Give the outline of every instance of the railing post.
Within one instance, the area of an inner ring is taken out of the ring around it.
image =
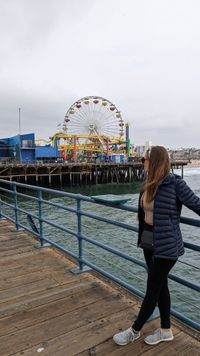
[[[82,223],[81,214],[82,216],[81,209],[81,199],[79,198],[77,198],[77,221],[78,245],[78,254],[79,268],[72,268],[70,271],[75,274],[78,274],[90,271],[92,269],[89,267],[84,265],[83,261],[82,263],[83,252],[83,248],[82,229]]]
[[[19,230],[19,219],[18,204],[17,188],[15,181],[14,183],[13,181],[13,185],[14,199],[14,203],[15,219],[16,229]]]
[[[5,220],[7,219],[3,217],[2,212],[2,204],[3,206],[1,196],[0,194],[0,220]]]
[[[44,243],[43,242],[43,229],[42,214],[43,216],[42,211],[42,191],[39,190],[38,193],[38,208],[39,222],[40,230],[39,228],[40,234],[40,239],[41,245],[42,247]]]
[[[36,245],[33,247],[38,248],[42,248],[49,247],[52,246],[48,243],[45,243],[44,245],[43,232],[43,223],[42,218],[43,220],[42,202],[42,191],[40,190],[39,189],[37,193],[38,197],[38,211],[39,225],[40,241],[40,245]]]
[[[79,256],[79,267],[81,272],[83,269],[83,263],[81,262],[83,254],[83,243],[81,235],[82,230],[81,219],[81,203],[80,199],[77,199],[77,217],[78,233],[78,240]]]

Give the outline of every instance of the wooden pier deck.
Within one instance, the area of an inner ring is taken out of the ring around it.
[[[109,163],[104,162],[98,163],[55,163],[26,164],[16,163],[0,163],[0,179],[6,179],[12,181],[29,184],[50,185],[84,185],[91,184],[120,183],[128,183],[140,181],[143,181],[144,177],[144,173],[143,164],[139,161],[116,163],[111,162]],[[171,161],[172,172],[174,168],[181,168],[182,174],[183,176],[183,167],[187,165],[189,161],[187,160],[181,161],[175,160],[177,161]]]
[[[142,339],[153,329],[159,327],[158,320],[150,321],[144,328],[141,338],[134,343],[122,347],[115,345],[112,339],[113,334],[119,330],[130,326],[131,322],[138,311],[140,300],[120,288],[116,287],[111,283],[107,283],[93,274],[86,273],[81,275],[74,275],[68,270],[75,265],[64,256],[53,249],[36,249],[32,246],[37,243],[29,234],[22,231],[17,232],[13,224],[5,220],[0,222],[0,356],[21,355],[28,356],[32,355],[65,356],[77,355],[82,356],[109,355],[116,356],[143,355],[147,356],[158,355],[196,356],[200,354],[200,344],[197,333],[192,331],[173,320],[174,341],[167,343],[162,343],[153,347],[146,345]]]

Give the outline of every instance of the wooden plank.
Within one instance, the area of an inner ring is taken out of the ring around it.
[[[88,355],[95,355],[95,353],[91,353],[96,342],[99,343],[104,341],[104,340],[112,337],[114,330],[114,328],[119,326],[127,313],[129,316],[132,308],[128,307],[127,309],[116,311],[115,309],[111,315],[111,313],[104,317],[84,325],[80,326],[77,328],[62,334],[56,338],[50,339],[43,343],[40,343],[30,348],[23,350],[23,356],[29,356],[34,355],[39,348],[44,348],[42,355],[54,356],[52,355],[61,356],[65,355],[70,356],[77,355],[80,351],[84,351],[89,350]],[[19,352],[16,356],[20,356]],[[131,321],[129,317],[129,323]],[[108,356],[105,353],[104,356]]]
[[[0,290],[4,290],[12,288],[17,286],[24,285],[41,280],[42,280],[48,277],[48,278],[55,279],[53,280],[60,283],[58,284],[64,284],[71,280],[78,279],[78,277],[77,276],[65,271],[63,267],[62,266],[58,266],[54,270],[47,268],[43,270],[31,271],[22,275],[16,276],[11,276],[10,274],[8,278],[5,273],[4,275],[5,276],[1,278]]]
[[[23,255],[24,256],[19,255],[13,256],[12,259],[12,264],[11,262],[10,264],[11,260],[9,256],[7,256],[2,260],[1,261],[1,271],[13,269],[13,271],[16,267],[26,265],[24,264],[28,264],[28,261],[35,260],[35,255],[43,255],[39,257],[41,258],[39,259],[45,259],[45,255],[43,251],[43,250],[34,249],[30,252],[28,252]]]
[[[109,298],[103,299],[100,304],[98,301],[89,305],[76,310],[48,320],[42,323],[39,323],[31,327],[27,327],[26,329],[19,330],[11,334],[5,336],[1,336],[0,339],[1,351],[3,355],[9,355],[9,353],[17,352],[24,350],[42,342],[47,343],[48,339],[55,352],[51,354],[58,355],[55,351],[60,344],[59,337],[60,335],[65,334],[64,340],[66,338],[66,334],[73,330],[77,338],[80,332],[81,326],[83,332],[89,324],[91,331],[94,327],[95,322],[100,326],[104,324],[104,320],[107,320],[107,324],[109,324],[107,318],[111,314],[121,310],[124,310],[120,317],[121,318],[128,306],[129,310],[130,308],[129,303],[117,297],[113,298],[112,294]],[[86,332],[84,331],[81,340],[85,340]],[[69,340],[67,337],[67,344],[69,345]],[[66,340],[63,347],[66,348]],[[95,328],[98,334],[98,327]],[[53,342],[51,339],[56,337]],[[73,353],[69,353],[69,355],[73,355]],[[80,344],[80,338],[78,343]],[[77,342],[76,340],[74,347]],[[54,345],[56,341],[56,346]],[[80,349],[79,345],[78,351]]]
[[[65,271],[59,272],[55,271],[51,271],[51,273],[48,272],[50,271],[46,271],[46,277],[44,278],[37,278],[32,282],[26,284],[18,285],[18,286],[0,290],[0,307],[3,302],[7,302],[10,300],[15,300],[20,298],[26,295],[27,296],[32,293],[34,293],[43,290],[47,288],[49,289],[54,287],[58,285],[64,285],[70,283],[74,281],[78,282],[80,279],[75,275],[70,273],[66,274]],[[60,281],[61,277],[61,273],[63,276],[62,281]]]
[[[21,296],[31,294],[31,293],[46,289],[47,288],[53,287],[59,284],[53,280],[49,278],[45,278],[47,279],[38,280],[37,282],[30,283],[25,285],[19,286],[12,288],[6,290],[0,291],[0,304],[3,302],[10,301],[8,300],[13,300],[13,296],[15,298],[17,298]]]
[[[28,246],[32,247],[30,246],[32,246],[30,242],[30,240],[29,242],[27,238],[26,240],[23,238],[19,238],[19,237],[14,240],[12,241],[7,242],[9,241],[1,241],[1,252],[4,251],[10,250],[11,249],[15,247],[16,249],[25,246],[23,247]]]
[[[84,289],[84,286],[80,289],[75,291],[73,295],[71,292],[68,296],[65,291],[65,297],[56,300],[49,303],[32,309],[24,310],[8,317],[0,319],[0,336],[5,335],[30,326],[46,321],[50,318],[54,318],[64,314],[63,313],[71,312],[76,309],[79,309],[85,306],[105,298],[105,293],[100,286],[94,287],[92,288],[90,284],[90,289]]]
[[[0,260],[3,260],[4,258],[10,256],[8,257],[12,258],[12,256],[25,254],[29,252],[32,252],[33,248],[34,247],[27,244],[26,246],[22,245],[24,246],[16,248],[13,246],[14,247],[3,251],[0,251]]]
[[[6,303],[0,305],[0,317],[3,317],[15,314],[24,310],[32,309],[62,298],[66,297],[66,295],[72,295],[77,292],[81,289],[86,290],[92,287],[93,288],[97,286],[97,283],[84,281],[84,282],[80,279],[76,279],[65,285],[60,285],[44,290],[26,296],[26,295]]]
[[[8,241],[6,242],[11,243],[15,241],[17,239],[15,238],[21,239],[21,238],[25,241],[29,241],[29,244],[31,244],[31,240],[30,240],[29,236],[23,235],[25,234],[21,235],[19,233],[16,237],[15,234],[11,233],[9,234],[7,233],[3,235],[0,232],[0,243],[3,242]]]
[[[19,255],[13,256],[12,259],[12,263],[10,263],[11,261],[10,257],[8,256],[3,259],[0,263],[1,267],[0,273],[4,271],[11,270],[15,270],[17,267],[29,265],[33,266],[39,263],[41,267],[45,266],[47,264],[59,265],[63,265],[63,264],[58,257],[58,259],[48,256],[49,252],[50,249],[38,249],[32,248],[34,249],[30,252],[24,253],[23,256]],[[37,255],[37,260],[36,258]]]
[[[33,251],[33,255],[27,256],[29,257],[23,255],[23,256],[19,255],[16,263],[12,264],[9,264],[7,269],[6,270],[6,266],[0,268],[0,279],[5,278],[3,277],[11,278],[14,276],[22,276],[22,275],[37,271],[42,271],[46,269],[54,270],[53,269],[57,270],[59,268],[63,268],[64,271],[67,266],[63,266],[63,262],[61,264],[58,257],[58,262],[54,261],[51,262],[51,257],[50,259],[46,256],[41,253],[41,254],[36,252],[35,254]]]

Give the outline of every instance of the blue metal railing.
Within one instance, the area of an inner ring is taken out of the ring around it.
[[[131,284],[98,266],[84,257],[84,250],[83,241],[103,250],[109,252],[141,267],[146,268],[146,264],[141,260],[117,249],[109,245],[93,239],[82,232],[82,216],[131,231],[137,232],[138,228],[134,226],[89,212],[82,210],[82,202],[107,206],[116,209],[124,210],[128,212],[137,213],[137,208],[131,206],[127,204],[116,205],[108,202],[103,203],[95,200],[91,197],[60,191],[14,182],[10,182],[6,180],[0,180],[0,219],[5,218],[15,223],[17,230],[24,229],[35,235],[40,241],[41,247],[45,247],[47,243],[57,248],[75,259],[79,264],[79,273],[89,269],[90,268],[98,272],[104,276],[114,281],[141,297],[145,296],[143,292]],[[44,232],[44,224],[60,230],[77,238],[78,242],[78,254],[75,253],[47,237]],[[77,218],[76,230],[64,226],[45,218],[44,213],[45,206],[54,207],[58,209],[62,209],[70,213],[76,214]],[[178,283],[197,292],[200,292],[200,285],[183,278],[170,273],[169,278]],[[52,193],[58,197],[69,198],[76,203],[76,207],[72,207],[45,199],[44,196],[47,193]],[[200,324],[182,313],[172,309],[171,313],[183,322],[200,331]],[[33,202],[37,204],[37,213],[28,211],[19,206],[19,199],[25,199]],[[185,217],[181,217],[181,223],[193,226],[200,227],[200,220]],[[200,251],[200,246],[188,242],[184,242],[185,248],[198,252]],[[28,218],[30,227],[26,226],[25,223],[20,222],[20,213],[25,214]],[[14,213],[14,217],[10,214],[5,213],[6,208],[11,209]],[[35,192],[36,196],[31,195],[23,191],[23,189]],[[11,196],[12,203],[5,201]],[[38,227],[35,225],[34,218],[38,223]]]

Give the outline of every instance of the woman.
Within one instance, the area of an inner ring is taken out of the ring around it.
[[[170,271],[175,264],[179,256],[184,255],[184,246],[179,225],[182,203],[200,216],[200,198],[192,192],[183,179],[176,175],[170,173],[170,165],[168,153],[164,147],[155,145],[152,149],[147,151],[142,159],[147,176],[144,184],[144,188],[139,197],[138,217],[139,221],[139,229],[138,246],[145,246],[143,243],[146,234],[147,247],[143,247],[144,256],[148,269],[148,276],[146,293],[138,316],[131,327],[126,330],[114,335],[113,339],[117,345],[125,345],[139,338],[142,327],[149,318],[157,305],[160,311],[161,327],[155,331],[152,335],[147,336],[144,340],[147,344],[154,345],[162,341],[170,341],[174,339],[170,324],[170,297],[167,278]],[[148,245],[152,235],[152,245]]]

